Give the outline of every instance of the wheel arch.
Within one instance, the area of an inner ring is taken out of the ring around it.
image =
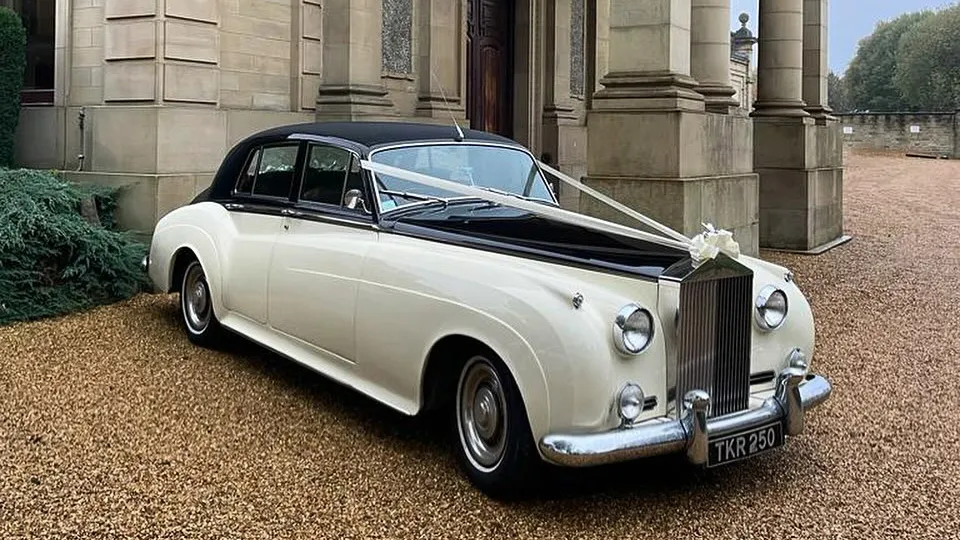
[[[203,269],[211,294],[215,316],[221,318],[223,314],[221,268],[218,253],[212,240],[207,234],[202,233],[177,243],[175,248],[166,251],[171,254],[167,260],[166,274],[167,280],[167,293],[174,293],[179,291],[184,272],[192,259],[198,261]]]
[[[538,359],[532,350],[520,352],[513,346],[514,354],[507,354],[504,347],[494,344],[491,339],[486,339],[463,332],[451,332],[434,341],[425,357],[421,373],[419,412],[429,414],[440,409],[452,399],[455,390],[459,369],[468,358],[467,351],[476,350],[487,352],[504,365],[520,392],[520,396],[534,439],[549,423],[550,407],[545,375]]]
[[[171,258],[169,284],[169,289],[166,293],[177,293],[189,263],[194,260],[200,260],[192,248],[184,246],[178,249]]]

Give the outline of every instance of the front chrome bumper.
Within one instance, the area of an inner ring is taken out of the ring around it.
[[[704,391],[689,392],[683,402],[683,412],[680,419],[659,418],[601,433],[581,434],[551,434],[540,439],[540,450],[547,460],[558,465],[576,467],[599,465],[667,454],[685,452],[690,462],[699,465],[708,463],[708,440],[744,431],[778,421],[784,421],[785,435],[792,436],[803,432],[804,413],[825,401],[833,391],[830,382],[822,376],[807,375],[799,368],[787,368],[778,379],[775,393],[758,408],[707,420],[710,398]]]

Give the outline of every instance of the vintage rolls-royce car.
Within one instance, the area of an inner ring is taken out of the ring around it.
[[[196,344],[209,347],[226,335],[239,334],[410,416],[430,410],[447,414],[458,459],[470,481],[490,495],[503,495],[527,484],[542,463],[580,467],[675,453],[700,466],[718,466],[775,449],[802,431],[806,412],[830,397],[831,384],[808,369],[814,352],[814,323],[809,305],[786,268],[742,255],[729,233],[710,227],[691,240],[544,164],[518,143],[492,134],[445,125],[345,122],[286,126],[260,132],[237,144],[227,155],[208,190],[158,221],[144,267],[159,290],[178,293],[185,335]],[[550,180],[568,185],[637,219],[635,228],[560,209]]]

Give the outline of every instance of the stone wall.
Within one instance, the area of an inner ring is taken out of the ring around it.
[[[844,147],[849,149],[886,150],[925,153],[956,158],[960,155],[958,144],[958,113],[854,113],[838,115],[842,118]]]

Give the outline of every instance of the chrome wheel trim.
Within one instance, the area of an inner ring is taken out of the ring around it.
[[[192,263],[185,273],[181,289],[182,302],[182,308],[187,327],[191,332],[198,335],[203,333],[209,325],[212,315],[212,307],[209,290],[203,271],[199,263]]]
[[[460,442],[468,459],[474,468],[487,473],[494,471],[502,461],[506,448],[508,412],[502,384],[494,368],[486,358],[477,356],[470,359],[461,372],[457,391],[456,412]]]

